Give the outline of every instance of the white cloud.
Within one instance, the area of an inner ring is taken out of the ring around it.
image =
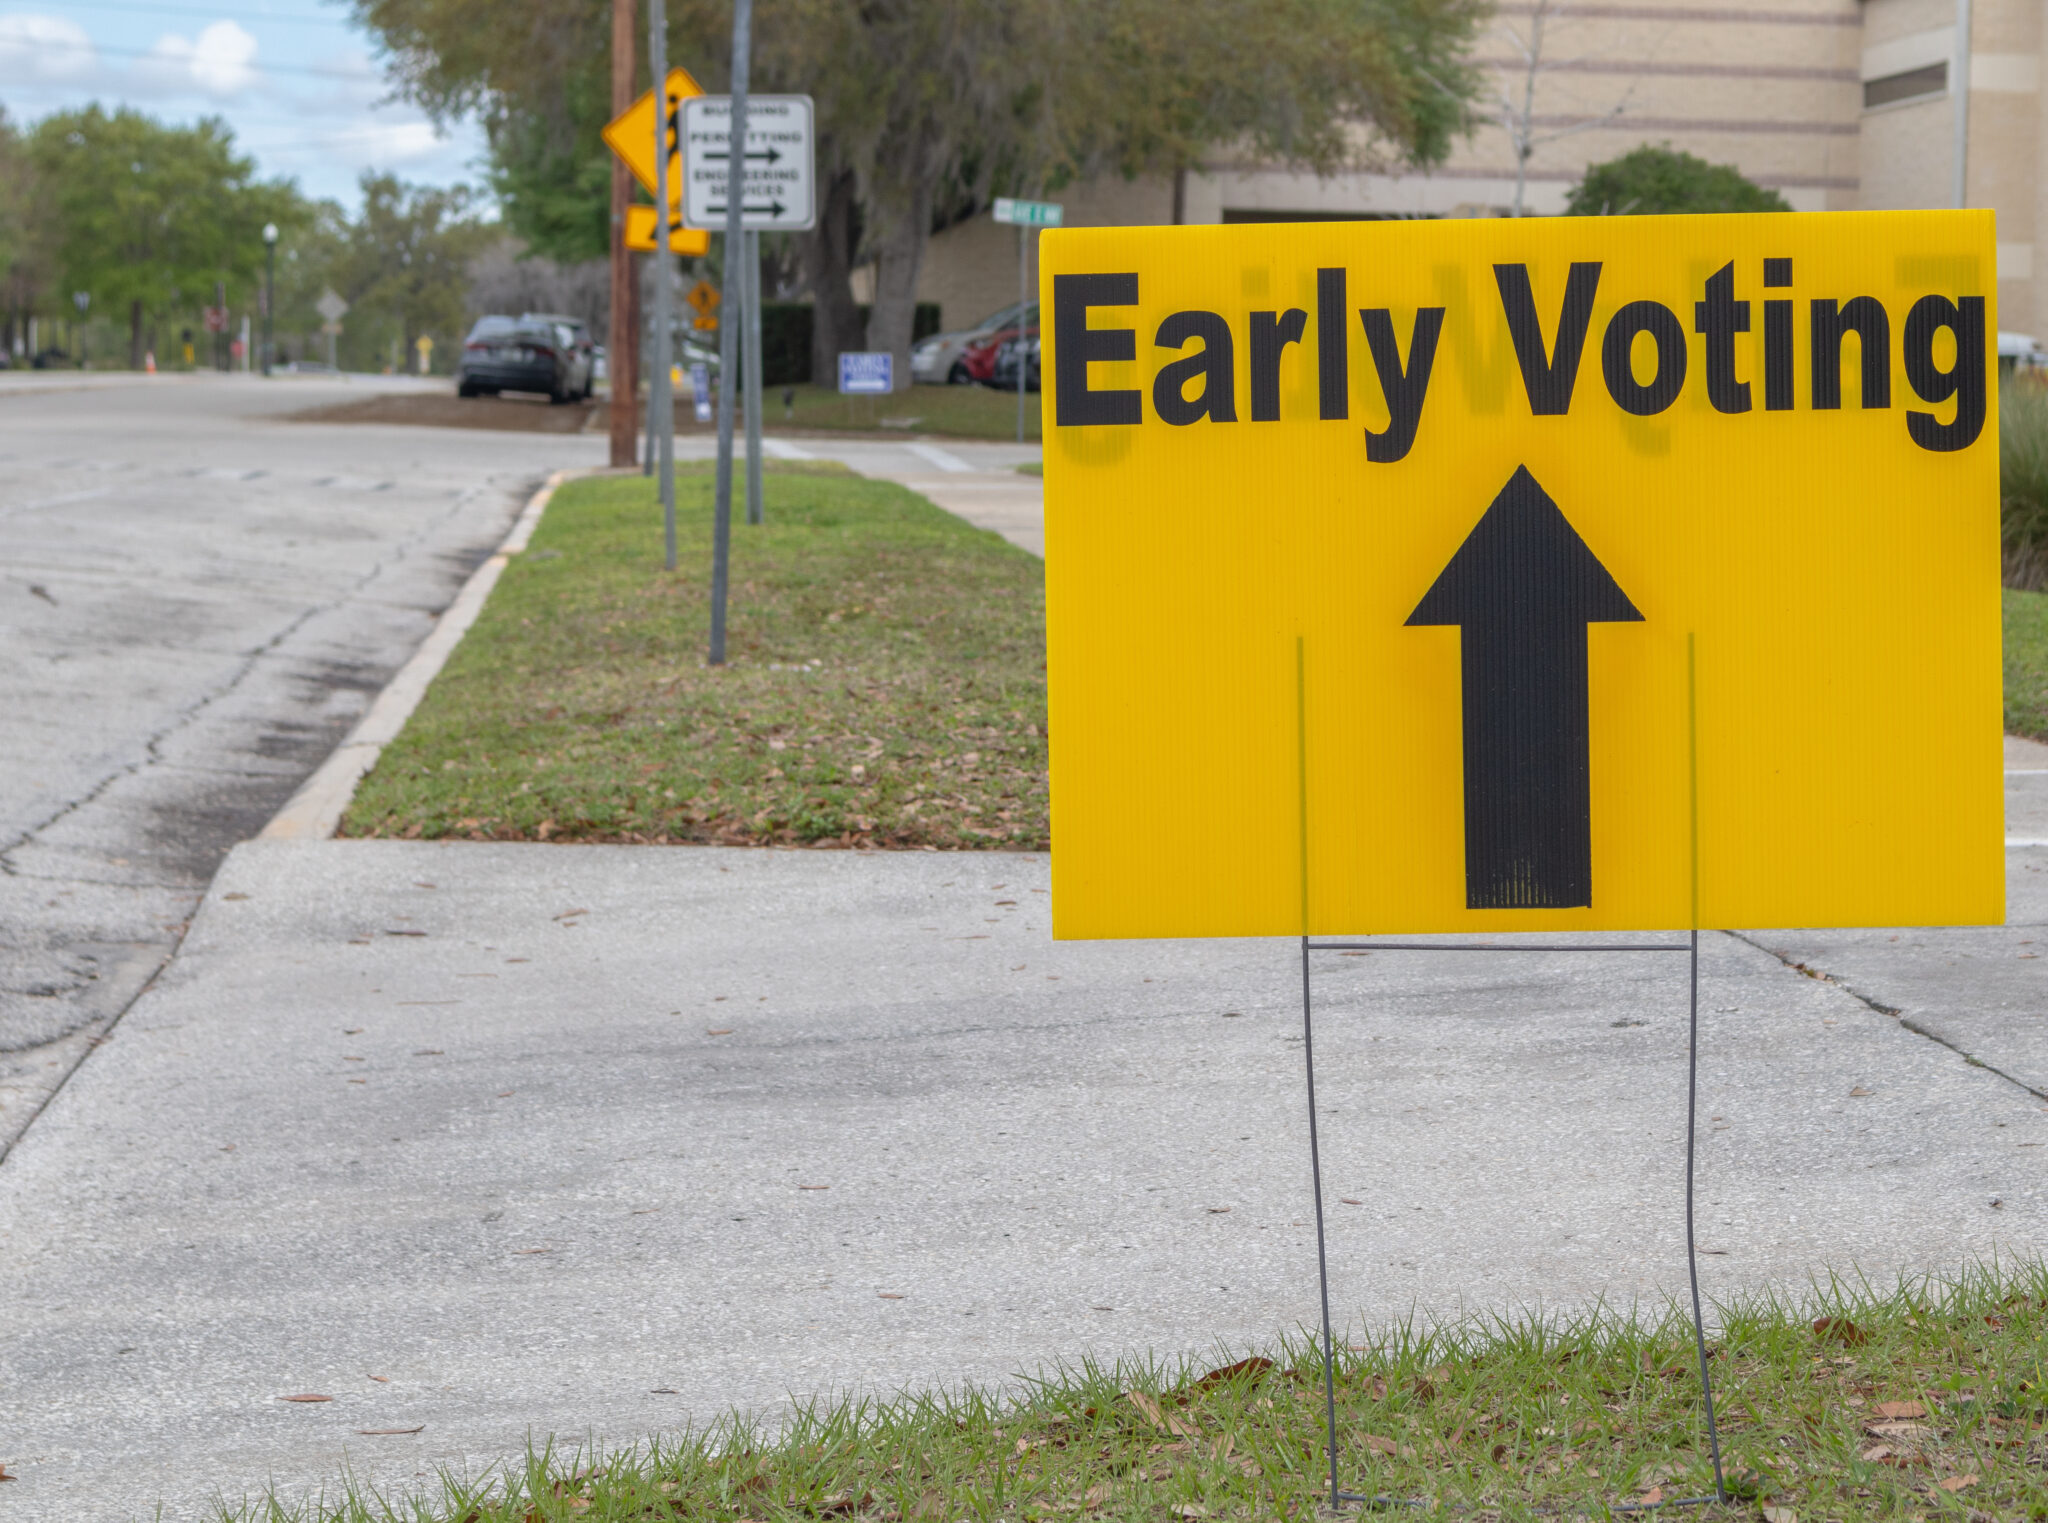
[[[255,37],[231,20],[220,20],[207,25],[193,41],[173,32],[162,35],[135,73],[161,89],[196,86],[219,99],[239,94],[258,82],[260,74],[254,64],[259,44]]]
[[[0,17],[0,79],[16,82],[64,82],[93,74],[99,65],[97,52],[86,32],[75,23],[59,17],[32,13],[18,13]]]

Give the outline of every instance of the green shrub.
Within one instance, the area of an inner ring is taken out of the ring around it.
[[[1687,153],[1646,144],[1616,159],[1589,167],[1583,180],[1568,193],[1567,215],[1606,215],[1791,211],[1790,205],[1775,191],[1754,184],[1731,165],[1714,165]]]

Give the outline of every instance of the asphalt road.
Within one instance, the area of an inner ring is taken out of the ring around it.
[[[421,638],[472,566],[494,545],[530,487],[557,465],[603,463],[602,440],[428,430],[282,424],[275,414],[409,382],[30,375],[0,381],[0,687],[0,1037],[0,1155],[111,1020],[165,963],[224,852],[259,827],[322,758]]]

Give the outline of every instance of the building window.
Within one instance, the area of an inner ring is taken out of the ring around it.
[[[1946,91],[1948,83],[1948,63],[1944,61],[1914,69],[1866,81],[1863,85],[1863,107],[1867,110],[1903,102],[1938,96]]]

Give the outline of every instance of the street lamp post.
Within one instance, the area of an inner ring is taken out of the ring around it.
[[[86,352],[87,338],[85,324],[87,311],[91,298],[90,293],[86,291],[73,292],[73,301],[80,315],[79,340],[79,369],[87,369],[87,356]]]
[[[262,234],[266,247],[266,283],[264,307],[264,342],[263,372],[266,377],[271,374],[274,354],[273,339],[275,253],[279,228],[273,223],[266,223]]]

